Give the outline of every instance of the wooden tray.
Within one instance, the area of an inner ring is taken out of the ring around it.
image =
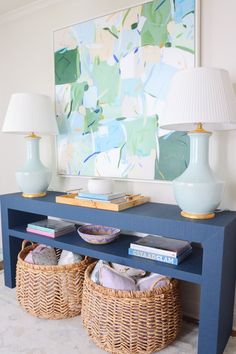
[[[139,205],[146,203],[149,201],[149,197],[145,197],[141,195],[134,195],[130,194],[126,196],[127,200],[127,201],[117,204],[108,202],[89,200],[79,200],[74,197],[78,195],[71,193],[73,194],[69,194],[58,196],[56,196],[56,202],[59,203],[73,205],[85,207],[101,209],[115,211],[119,211],[133,207]]]

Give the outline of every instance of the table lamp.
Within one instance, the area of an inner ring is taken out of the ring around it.
[[[49,97],[41,94],[22,93],[12,94],[9,104],[2,129],[3,132],[10,133],[18,133],[29,134],[25,137],[26,143],[27,156],[26,161],[22,167],[16,171],[16,179],[24,197],[32,198],[45,196],[51,179],[51,171],[43,165],[40,160],[39,147],[39,142],[41,138],[36,134],[54,135],[57,134],[58,130],[52,103]]]
[[[223,192],[224,183],[217,178],[210,167],[208,159],[209,151],[209,139],[212,133],[207,130],[225,130],[236,129],[236,100],[228,72],[222,69],[201,67],[197,67],[189,70],[178,72],[173,78],[167,99],[165,112],[163,116],[163,121],[159,123],[161,128],[170,130],[187,131],[190,139],[190,161],[188,166],[184,173],[173,181],[174,192],[176,201],[182,210],[181,215],[193,219],[209,219],[215,216],[214,211],[220,204]]]

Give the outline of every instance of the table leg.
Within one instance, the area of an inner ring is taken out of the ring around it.
[[[18,253],[20,252],[22,243],[22,239],[20,239],[13,237],[9,236],[8,238],[4,240],[3,256],[4,262],[4,273],[5,285],[10,288],[14,288],[16,285],[16,266]]]
[[[236,245],[235,228],[235,224],[227,231],[227,235],[221,234],[213,235],[203,246],[203,267],[202,276],[203,278],[201,291],[200,310],[199,340],[198,345],[198,354],[222,354],[230,336],[232,328],[234,301],[236,269],[235,263]]]
[[[15,288],[16,282],[15,278],[16,276],[16,267],[17,257],[20,250],[21,250],[22,240],[17,238],[10,235],[11,231],[10,229],[18,225],[26,225],[29,220],[32,222],[38,220],[45,218],[45,215],[36,214],[9,209],[8,209],[3,202],[1,205],[1,214],[2,230],[3,250],[4,272],[5,285],[11,288]]]

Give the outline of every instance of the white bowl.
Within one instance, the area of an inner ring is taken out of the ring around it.
[[[113,192],[113,181],[111,180],[102,179],[98,178],[92,178],[94,179],[90,179],[88,182],[87,188],[90,193],[99,194],[108,194]]]

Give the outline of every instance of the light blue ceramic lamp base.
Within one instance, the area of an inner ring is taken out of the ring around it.
[[[45,195],[51,179],[51,173],[49,169],[44,166],[40,160],[39,151],[39,145],[40,137],[33,135],[26,137],[27,157],[26,161],[22,167],[16,171],[16,179],[19,186],[22,192],[24,197],[28,197],[31,198],[36,197],[40,197]]]
[[[181,214],[186,217],[197,219],[206,219],[214,217],[214,212],[221,202],[223,191],[224,183],[217,179],[210,167],[208,159],[209,139],[212,133],[206,132],[190,132],[188,134],[190,138],[190,160],[188,168],[186,169],[184,173],[173,181],[174,192],[177,204],[179,205],[182,210]]]

